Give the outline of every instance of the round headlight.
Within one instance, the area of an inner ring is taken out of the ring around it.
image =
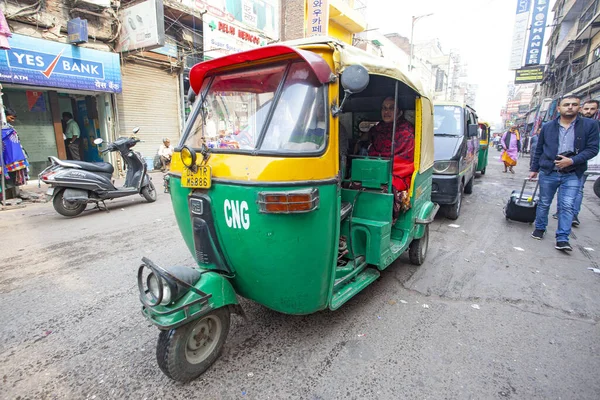
[[[161,297],[161,294],[164,296],[164,293],[161,293],[160,287],[160,283],[158,278],[157,277],[154,273],[152,273],[148,275],[147,280],[147,284],[148,290],[153,299],[151,299],[155,302],[158,302],[158,300],[163,300],[158,297]]]
[[[147,285],[149,292],[152,297],[154,302],[159,303],[163,305],[167,305],[171,303],[172,297],[172,292],[170,287],[164,279],[160,279],[152,272],[147,279]],[[162,288],[162,294],[161,292],[161,286]],[[162,299],[160,296],[162,295]]]
[[[195,165],[196,161],[196,155],[195,151],[191,149],[187,146],[184,146],[181,150],[181,158],[183,163],[187,168],[191,168]]]

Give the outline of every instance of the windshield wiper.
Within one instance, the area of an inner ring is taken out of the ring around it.
[[[434,133],[434,136],[438,136],[451,137],[459,137],[461,136],[457,134],[441,133]]]

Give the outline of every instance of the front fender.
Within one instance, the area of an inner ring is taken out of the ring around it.
[[[172,329],[181,326],[206,314],[215,309],[231,305],[239,305],[236,294],[228,279],[219,273],[205,270],[199,270],[202,274],[200,280],[193,286],[210,297],[205,302],[199,301],[204,297],[191,290],[176,302],[167,306],[160,305],[155,307],[149,307],[143,306],[142,313],[156,326],[162,330]]]

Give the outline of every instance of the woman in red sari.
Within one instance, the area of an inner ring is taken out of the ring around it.
[[[369,130],[368,134],[371,140],[371,145],[368,151],[368,156],[390,157],[392,144],[391,134],[393,127],[394,110],[397,116],[396,125],[396,129],[394,137],[395,143],[394,150],[393,186],[399,192],[409,190],[412,175],[414,171],[414,157],[415,135],[414,126],[402,117],[402,111],[397,107],[395,111],[395,102],[392,97],[388,97],[383,101],[381,111],[383,120]]]

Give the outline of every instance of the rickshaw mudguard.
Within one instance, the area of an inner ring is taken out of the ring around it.
[[[239,305],[235,291],[227,278],[221,274],[209,270],[197,269],[201,273],[201,277],[194,287],[207,295],[203,296],[191,290],[187,293],[179,300],[169,306],[143,307],[141,312],[156,326],[162,330],[166,330],[173,329],[186,324],[207,314],[211,311],[226,306],[235,305]],[[205,301],[201,301],[204,297],[208,297]]]
[[[415,228],[414,239],[418,239],[422,238],[425,232],[425,227],[432,222],[436,215],[439,210],[439,205],[428,200],[422,207],[416,215],[415,224],[416,222]]]

